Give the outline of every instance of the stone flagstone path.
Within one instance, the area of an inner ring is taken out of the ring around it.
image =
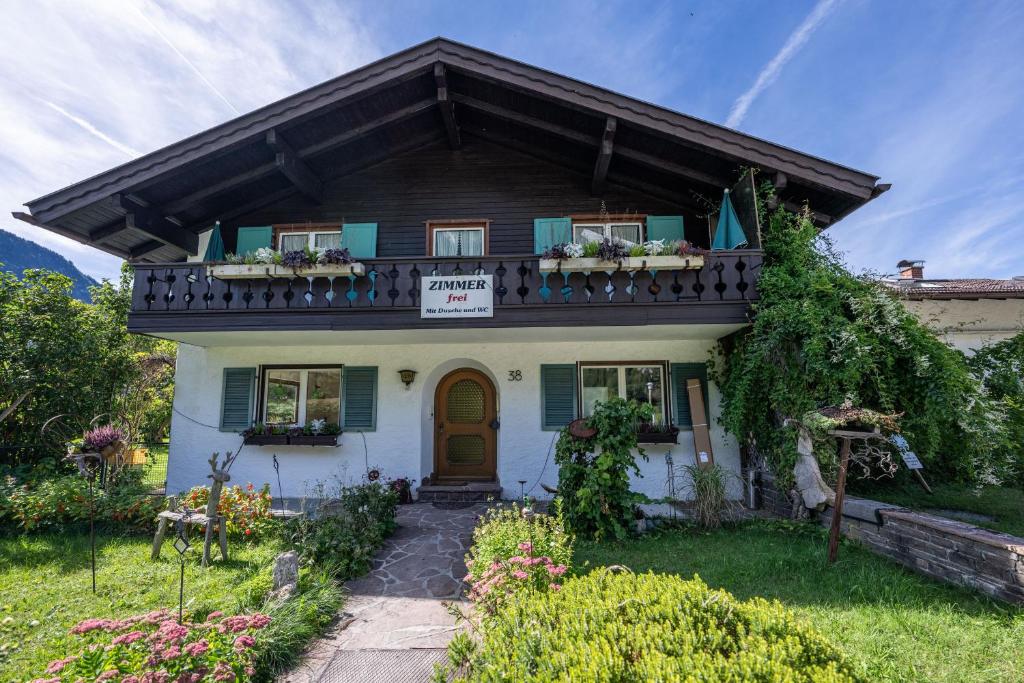
[[[443,661],[445,647],[458,627],[441,602],[461,598],[465,571],[464,556],[470,546],[473,527],[488,505],[475,504],[468,508],[445,510],[424,502],[398,507],[398,528],[375,558],[370,574],[345,584],[350,593],[338,625],[312,647],[298,667],[280,680],[285,683],[332,683],[336,681],[428,681],[435,661]]]

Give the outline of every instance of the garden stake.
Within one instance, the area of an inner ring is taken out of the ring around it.
[[[284,505],[283,488],[281,483],[280,474],[280,466],[275,452],[272,456],[272,461],[274,470],[276,474],[279,487],[279,498],[282,509],[284,509]]]
[[[851,440],[849,436],[841,436],[842,440],[839,469],[835,494],[835,501],[833,509],[828,549],[828,564],[834,564],[837,557],[842,515],[842,511],[847,471],[850,456]]]
[[[191,515],[191,510],[187,507],[183,507],[183,515],[176,523],[178,530],[178,536],[174,543],[174,548],[179,554],[180,568],[179,591],[179,626],[183,621],[183,601],[185,570],[185,555],[190,546],[187,535],[187,526],[188,520]]]
[[[95,541],[95,533],[94,518],[95,504],[94,495],[93,478],[89,477],[90,512],[90,535],[91,557],[92,587],[92,592],[96,594],[96,564]]]

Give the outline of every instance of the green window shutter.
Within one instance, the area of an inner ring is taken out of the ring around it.
[[[673,423],[681,429],[689,429],[693,426],[686,383],[687,379],[696,378],[700,379],[704,397],[705,407],[710,417],[710,407],[708,403],[707,368],[706,363],[672,363],[671,368],[672,390],[674,417]]]
[[[272,226],[262,226],[260,227],[238,227],[235,253],[238,255],[243,255],[251,253],[261,248],[272,248],[272,236],[273,230]]]
[[[343,371],[343,428],[352,431],[376,431],[376,412],[378,367],[356,367],[344,366]]]
[[[256,378],[256,368],[224,368],[223,373],[222,406],[220,425],[220,431],[239,432],[253,425],[253,412]]]
[[[560,429],[577,418],[577,369],[575,364],[559,364],[557,365],[541,365],[541,397],[542,429],[550,431]]]
[[[683,216],[647,216],[646,223],[647,235],[646,240],[651,241],[663,240],[670,241],[680,241],[684,239],[684,221]]]
[[[356,258],[376,258],[377,236],[377,223],[355,223],[342,225],[341,248],[348,249],[351,255]]]
[[[534,237],[535,245],[534,250],[535,254],[541,254],[557,244],[572,242],[572,229],[571,218],[565,218],[538,218],[534,220]]]

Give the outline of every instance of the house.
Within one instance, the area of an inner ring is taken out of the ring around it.
[[[247,427],[338,423],[343,431],[335,447],[307,444],[334,438],[262,433],[250,435],[233,472],[235,481],[272,482],[277,493],[276,461],[285,498],[302,496],[318,479],[357,479],[369,469],[426,483],[420,495],[445,497],[451,489],[545,496],[540,485],[558,481],[552,454],[558,430],[608,396],[621,396],[652,404],[655,423],[639,427],[649,443],[636,489],[656,498],[666,494],[670,470],[695,461],[688,379],[700,381],[714,459],[738,475],[741,465],[738,444],[717,425],[720,393],[704,366],[718,340],[748,325],[762,259],[752,167],[776,182],[774,201],[793,207],[809,205],[822,228],[838,220],[889,188],[869,174],[440,37],[423,43],[31,202],[21,219],[128,259],[136,266],[130,330],[180,342],[168,474],[169,491],[206,482],[208,454],[236,449]],[[684,255],[590,261],[542,259],[552,246],[608,239],[629,244],[689,242]],[[269,250],[344,249],[356,261],[297,268],[276,264],[204,263],[215,223],[227,252],[255,259]],[[746,239],[744,248],[714,249],[718,208],[727,188]]]
[[[923,260],[904,259],[897,264],[898,277],[883,279],[883,283],[898,293],[905,307],[949,345],[969,355],[983,346],[1007,339],[1024,330],[1024,275],[1008,279],[925,279]]]

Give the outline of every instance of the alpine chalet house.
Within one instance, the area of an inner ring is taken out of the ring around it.
[[[614,395],[651,404],[654,421],[637,427],[648,456],[634,488],[656,498],[667,493],[671,469],[708,458],[739,474],[738,444],[717,425],[719,395],[704,366],[717,341],[749,324],[762,258],[751,168],[775,182],[777,194],[768,201],[809,208],[823,228],[887,190],[877,177],[440,37],[426,42],[28,203],[22,220],[130,260],[136,267],[130,330],[180,342],[168,472],[170,493],[207,481],[209,455],[245,446],[232,474],[235,482],[277,483],[276,460],[285,498],[300,498],[318,481],[358,481],[370,470],[412,480],[422,499],[457,499],[489,494],[546,496],[542,486],[558,482],[552,454],[557,431]]]

